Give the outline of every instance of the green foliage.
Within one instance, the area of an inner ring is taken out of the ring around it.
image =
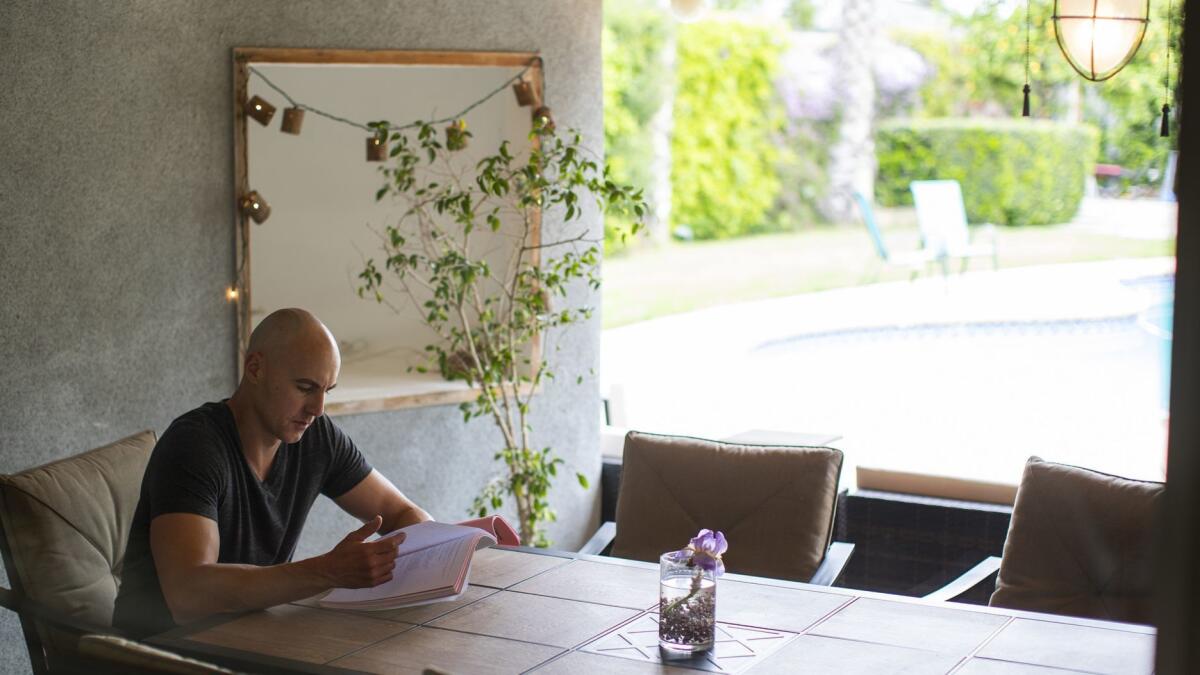
[[[540,140],[525,157],[514,154],[507,142],[467,170],[452,161],[452,151],[466,139],[453,133],[447,148],[432,125],[418,122],[415,138],[392,131],[390,159],[381,169],[385,181],[375,198],[393,197],[405,207],[397,221],[382,231],[383,265],[369,258],[360,274],[359,296],[386,302],[385,294],[399,290],[420,310],[424,323],[438,333],[441,341],[424,347],[430,362],[448,379],[461,379],[480,390],[478,397],[459,406],[465,420],[491,416],[503,437],[503,449],[494,455],[505,471],[485,487],[471,509],[481,515],[501,507],[506,496],[515,500],[523,541],[541,546],[549,545],[542,525],[555,518],[547,494],[562,462],[549,448],[534,450],[528,416],[537,387],[554,376],[548,361],[534,350],[535,341],[548,330],[569,326],[591,317],[590,307],[554,306],[566,302],[568,287],[580,280],[598,289],[599,244],[584,238],[588,227],[581,223],[583,199],[594,198],[602,211],[621,213],[638,231],[645,208],[640,191],[612,180],[582,149],[580,136],[572,131],[565,138],[536,123],[531,137]],[[521,224],[516,236],[503,234],[515,247],[509,268],[499,269],[488,262],[486,252],[495,247],[472,243],[502,229],[506,216]],[[548,242],[534,229],[544,215],[578,227],[579,234]],[[372,126],[385,134],[391,125],[379,121]]]
[[[944,119],[938,120],[898,120],[883,124],[876,134],[877,172],[876,197],[881,206],[911,205],[910,181],[951,178],[960,182],[969,223],[988,222],[1007,225],[1040,225],[1067,222],[1076,214],[1082,199],[1085,179],[1094,168],[1097,143],[1097,132],[1089,126],[1030,120],[981,120]]]
[[[1131,62],[1116,77],[1101,83],[1089,83],[1074,72],[1057,46],[1052,19],[1053,2],[1031,3],[1030,75],[1033,117],[1081,121],[1099,129],[1101,161],[1122,165],[1132,173],[1131,183],[1152,183],[1157,181],[1176,138],[1160,139],[1157,124],[1164,95],[1167,26],[1178,55],[1180,20],[1178,8],[1168,21],[1166,2],[1151,3],[1151,20],[1143,44]],[[921,106],[914,114],[923,117],[947,117],[977,115],[1019,117],[1025,76],[1025,6],[992,1],[961,21],[962,39],[948,40],[941,35],[911,34],[898,37],[918,51],[935,67],[936,76],[920,90]],[[1172,79],[1179,74],[1173,65]]]
[[[789,27],[795,30],[809,30],[813,28],[815,22],[816,6],[813,0],[790,0],[784,11],[784,18],[788,23]]]
[[[767,229],[767,215],[780,191],[780,181],[775,169],[783,154],[776,141],[783,128],[783,110],[773,87],[773,76],[783,45],[778,33],[771,28],[728,22],[703,21],[682,26],[679,33],[672,152],[673,221],[690,226],[698,239],[738,236]]]
[[[649,123],[668,95],[671,74],[661,49],[670,42],[674,28],[667,14],[651,4],[634,0],[609,0],[605,2],[602,39],[605,152],[613,180],[632,185],[644,191],[650,186],[653,178],[650,173],[653,162]],[[605,243],[610,250],[617,244],[620,232],[626,231],[630,223],[617,214],[606,214]]]
[[[1168,21],[1168,3],[1152,2],[1150,23],[1139,51],[1120,73],[1106,83],[1084,84],[1093,96],[1085,97],[1084,117],[1101,129],[1101,162],[1120,164],[1133,174],[1126,179],[1127,186],[1160,183],[1168,152],[1176,147],[1178,132],[1178,111],[1172,115],[1171,138],[1159,137],[1161,108],[1166,99],[1164,91],[1168,26],[1173,52],[1171,66],[1171,97],[1179,74],[1178,65],[1180,56],[1182,19],[1179,2],[1173,3],[1173,14]],[[1170,105],[1175,109],[1175,101],[1170,99]]]

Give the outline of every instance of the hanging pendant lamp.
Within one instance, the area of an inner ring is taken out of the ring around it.
[[[671,9],[677,20],[686,23],[695,21],[703,17],[707,10],[710,0],[670,0]]]
[[[1143,39],[1149,19],[1149,0],[1055,0],[1053,20],[1058,44],[1071,66],[1083,77],[1092,81],[1104,81],[1116,75],[1135,55]]]

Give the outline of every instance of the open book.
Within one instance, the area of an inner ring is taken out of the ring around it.
[[[383,536],[392,537],[405,532],[406,538],[399,546],[392,579],[373,588],[335,589],[319,601],[320,606],[342,609],[382,610],[456,599],[466,588],[471,561],[475,550],[494,545],[519,545],[519,539],[510,524],[498,515],[463,522],[457,525],[430,521],[409,526]]]

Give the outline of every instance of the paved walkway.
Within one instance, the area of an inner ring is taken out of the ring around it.
[[[751,428],[840,433],[851,464],[1016,483],[1024,459],[1032,453],[1130,475],[1161,478],[1165,438],[1157,341],[1135,329],[1137,317],[1161,299],[1162,285],[1125,283],[1172,275],[1174,260],[1165,258],[1024,268],[876,285],[712,308],[613,329],[603,333],[601,387],[613,400],[617,426],[718,438]]]

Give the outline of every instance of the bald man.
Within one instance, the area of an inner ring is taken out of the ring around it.
[[[308,311],[286,308],[270,314],[253,330],[246,354],[242,379],[233,395],[224,401],[206,404],[175,419],[154,448],[143,479],[139,502],[133,519],[114,616],[114,626],[139,638],[217,613],[263,608],[308,597],[335,587],[357,588],[377,585],[391,578],[399,539],[365,541],[376,531],[386,532],[431,518],[367,463],[350,439],[323,413],[325,395],[336,386],[341,358],[332,333]],[[292,563],[291,559],[306,516],[319,493],[333,499],[338,506],[365,523],[326,554]]]

